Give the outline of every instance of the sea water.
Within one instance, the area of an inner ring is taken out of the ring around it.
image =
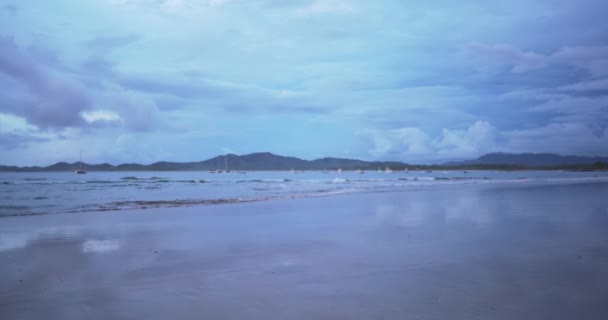
[[[360,172],[356,171],[260,171],[220,173],[198,172],[89,172],[83,175],[78,175],[71,172],[0,172],[0,216],[5,216],[69,212],[78,212],[188,206],[293,198],[314,197],[348,193],[401,191],[410,189],[456,187],[466,184],[492,184],[573,183],[595,181],[608,181],[608,172],[528,171],[398,171],[390,173],[375,171]]]

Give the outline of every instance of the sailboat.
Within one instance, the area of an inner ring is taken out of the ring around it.
[[[228,171],[227,160],[227,155],[225,155],[225,168],[224,170],[220,169],[221,165],[220,164],[220,159],[218,156],[218,164],[217,169],[213,170],[211,170],[208,172],[213,174],[220,173],[227,173],[231,171],[229,169]]]
[[[80,156],[79,167],[78,169],[74,170],[74,173],[79,174],[86,174],[86,172],[82,167],[82,152],[80,152]]]
[[[392,173],[393,172],[387,165],[384,170],[384,173]]]

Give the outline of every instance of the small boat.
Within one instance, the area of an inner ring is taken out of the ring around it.
[[[386,168],[385,166],[384,173],[392,173],[393,171],[387,166]]]
[[[338,168],[336,172],[336,173],[340,173],[338,174],[342,173],[342,169],[340,168]]]
[[[227,173],[231,172],[230,171],[229,169],[228,171],[227,159],[227,155],[225,155],[225,168],[224,172]]]
[[[359,169],[357,171],[358,174],[364,174],[365,172],[363,170]]]
[[[82,152],[80,152],[80,156],[79,167],[78,169],[74,170],[74,173],[79,174],[86,174],[86,172],[82,167]]]

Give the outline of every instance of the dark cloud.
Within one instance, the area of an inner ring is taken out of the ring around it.
[[[28,122],[42,128],[77,126],[84,124],[79,113],[89,107],[89,100],[84,91],[73,85],[55,79],[34,59],[25,51],[20,49],[12,37],[0,36],[0,72],[27,88],[34,102],[17,106],[5,105],[0,106],[0,110],[19,115],[26,118]]]
[[[497,64],[507,66],[512,73],[526,73],[534,70],[548,68],[558,66],[569,66],[588,71],[592,75],[599,76],[608,75],[608,46],[604,45],[600,46],[566,46],[562,47],[550,54],[543,54],[530,51],[525,51],[519,48],[508,45],[498,45],[470,44],[467,48],[474,58],[484,58]]]
[[[86,60],[82,63],[82,69],[85,74],[90,77],[97,77],[102,76],[106,77],[114,75],[114,64],[107,59],[103,57],[95,56],[97,57],[91,57]]]
[[[15,133],[9,132],[10,133],[0,132],[0,146],[5,149],[13,149],[24,146],[30,143],[43,142],[51,141],[48,139],[42,138],[34,136]]]

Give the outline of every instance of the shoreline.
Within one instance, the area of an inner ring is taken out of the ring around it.
[[[472,319],[605,318],[608,314],[605,304],[608,282],[608,198],[608,184],[581,183],[523,187],[519,185],[467,187],[419,190],[415,192],[351,194],[342,196],[243,203],[229,205],[68,214],[51,214],[24,218],[4,219],[0,225],[0,259],[4,272],[0,274],[0,317],[10,319],[60,318],[67,319],[167,318],[194,319],[206,318],[239,319],[362,319],[379,318]]]
[[[298,199],[312,199],[339,196],[381,193],[396,193],[429,190],[439,190],[455,188],[484,188],[494,186],[505,186],[519,184],[515,187],[563,185],[587,184],[597,184],[608,183],[608,177],[549,178],[503,179],[471,179],[435,178],[429,181],[437,181],[442,183],[432,184],[404,185],[390,189],[377,190],[369,189],[351,189],[329,192],[305,193],[295,193],[275,195],[267,195],[258,197],[210,198],[189,198],[170,200],[159,200],[137,199],[98,204],[94,207],[48,212],[0,213],[0,219],[24,216],[35,216],[66,213],[71,214],[87,214],[97,212],[105,212],[177,208],[186,207],[202,207],[243,203],[291,200]],[[419,180],[423,183],[428,180]],[[407,179],[406,181],[419,181]],[[344,179],[347,183],[351,180]],[[289,183],[292,180],[284,180]]]

